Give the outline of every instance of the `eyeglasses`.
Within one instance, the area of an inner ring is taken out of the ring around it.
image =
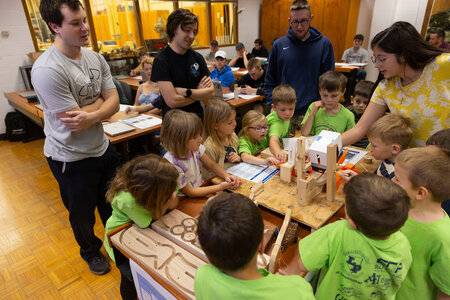
[[[372,60],[373,64],[376,64],[378,62],[379,64],[383,64],[389,57],[383,56],[376,57],[372,56],[371,58],[371,62]]]
[[[256,127],[248,127],[257,131],[265,131],[269,130],[270,127],[268,126],[260,126]]]
[[[311,19],[309,18],[305,18],[299,21],[297,20],[292,21],[290,24],[294,27],[298,27],[300,23],[302,26],[306,26],[309,23]]]

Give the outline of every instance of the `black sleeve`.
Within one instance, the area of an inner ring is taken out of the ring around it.
[[[250,75],[246,74],[245,75],[235,81],[235,84],[238,84],[238,86],[246,85],[249,83],[247,83],[248,81],[246,80],[248,76]]]
[[[162,81],[172,81],[172,79],[170,73],[170,67],[168,62],[169,60],[165,52],[161,51],[155,58],[153,64],[151,77],[151,81],[155,82]]]

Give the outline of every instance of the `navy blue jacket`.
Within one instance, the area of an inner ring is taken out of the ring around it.
[[[292,86],[296,92],[297,100],[296,102],[295,115],[301,115],[305,114],[309,105],[314,101],[320,99],[318,92],[318,82],[319,76],[329,70],[335,70],[335,65],[334,54],[332,45],[329,39],[321,34],[316,28],[310,27],[309,31],[310,35],[306,41],[302,41],[296,38],[289,27],[287,35],[276,40],[273,45],[268,60],[268,68],[265,80],[264,91],[269,107],[272,102],[272,92],[275,87],[281,84],[288,84]]]

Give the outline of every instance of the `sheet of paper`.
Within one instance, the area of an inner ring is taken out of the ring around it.
[[[255,94],[255,95],[239,94],[239,97],[245,99],[252,99],[256,97],[257,97],[259,96]]]
[[[133,126],[140,129],[145,129],[153,126],[160,125],[163,121],[159,118],[143,114],[140,114],[140,115],[133,117],[122,119],[120,121]]]
[[[349,150],[346,155],[346,157],[344,161],[341,165],[342,166],[348,163],[350,163],[356,165],[356,163],[364,157],[368,152],[366,151],[350,147],[344,147],[343,146],[342,151],[344,151],[348,148]]]
[[[246,71],[238,71],[237,73],[244,75],[248,73],[248,70],[244,70]]]
[[[134,78],[132,79],[142,80],[142,76],[136,76],[131,78]]]
[[[239,70],[239,67],[231,67],[231,70],[234,72]]]
[[[267,166],[255,165],[242,162],[227,169],[228,173],[250,181],[257,183],[261,182],[265,183],[269,180],[279,172],[279,168],[275,166]]]
[[[120,106],[119,111],[124,112],[127,106],[128,107],[132,107],[132,105],[120,104]]]

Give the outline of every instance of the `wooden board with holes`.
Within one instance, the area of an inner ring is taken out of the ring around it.
[[[336,200],[329,202],[326,198],[326,194],[322,192],[308,205],[302,206],[297,202],[297,189],[296,182],[285,183],[280,180],[280,176],[277,175],[264,184],[264,191],[254,198],[258,201],[258,204],[276,212],[285,215],[288,205],[292,205],[292,213],[291,218],[314,229],[318,229],[343,206],[344,202],[342,193],[336,193]],[[250,196],[250,189],[255,183],[242,179],[243,183],[239,188],[233,191],[242,194],[246,196]],[[216,184],[223,180],[215,176],[212,182]]]
[[[130,254],[131,258],[150,273],[157,276],[165,282],[169,286],[188,299],[195,299],[194,288],[194,279],[197,268],[207,263],[150,228],[141,229],[137,225],[133,224],[132,226],[121,231],[111,237],[111,242],[122,251]]]
[[[165,215],[164,215],[162,219],[158,220],[151,224],[152,229],[173,242],[182,247],[208,263],[207,255],[202,250],[198,240],[196,232],[197,226],[197,219],[190,216],[176,209]],[[264,268],[267,266],[269,260],[269,256],[265,255],[258,255],[258,268]]]

